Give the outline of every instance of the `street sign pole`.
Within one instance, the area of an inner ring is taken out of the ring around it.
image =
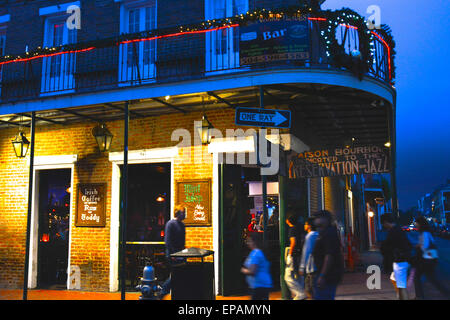
[[[263,174],[262,177],[262,186],[263,208],[263,240],[264,246],[267,246],[267,230],[268,218],[267,197],[267,178],[265,174]],[[260,108],[264,109],[264,91],[262,86],[260,86]],[[260,151],[260,142],[261,142],[259,139],[258,144],[258,154]],[[266,128],[264,127],[262,128],[264,133],[266,132]],[[260,140],[262,138],[265,139],[265,135],[264,137],[260,137],[260,135],[258,135]],[[259,155],[257,159],[260,159]]]

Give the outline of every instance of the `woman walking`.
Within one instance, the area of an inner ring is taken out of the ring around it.
[[[416,270],[414,280],[416,296],[416,299],[424,299],[424,295],[422,283],[422,278],[424,274],[428,281],[436,287],[447,299],[450,298],[449,290],[437,279],[435,271],[438,261],[438,252],[431,233],[431,228],[425,218],[422,216],[416,219],[416,223],[419,233],[419,242],[416,247],[418,254],[416,258]]]
[[[241,267],[241,272],[248,277],[246,277],[251,293],[252,300],[269,300],[269,293],[272,286],[272,281],[270,273],[270,262],[266,258],[262,250],[261,239],[260,234],[251,232],[247,240],[247,245],[251,251],[242,268]]]

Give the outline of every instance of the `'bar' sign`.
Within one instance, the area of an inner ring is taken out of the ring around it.
[[[291,112],[288,110],[264,109],[256,108],[241,108],[236,108],[235,121],[236,125],[247,126],[260,127],[283,128],[290,128],[291,124]]]

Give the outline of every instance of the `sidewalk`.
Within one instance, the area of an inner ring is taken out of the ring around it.
[[[396,292],[392,284],[389,279],[389,275],[381,273],[381,288],[370,290],[367,287],[367,280],[371,275],[366,273],[367,266],[374,265],[382,266],[382,258],[380,253],[376,251],[370,251],[359,254],[359,262],[355,267],[355,271],[345,273],[343,281],[338,287],[336,296],[336,300],[397,300]],[[121,296],[120,292],[108,293],[110,292],[90,292],[62,290],[28,290],[28,300],[120,300]],[[22,290],[0,289],[0,300],[22,300]],[[427,283],[424,287],[427,299],[436,300],[442,299],[439,293]],[[243,296],[227,297],[217,296],[216,300],[249,300],[250,296]],[[126,294],[126,300],[139,300],[140,292],[131,292]],[[270,296],[270,300],[281,300],[281,292],[273,292]],[[409,289],[409,299],[415,298],[414,289]],[[165,299],[170,300],[169,296]]]

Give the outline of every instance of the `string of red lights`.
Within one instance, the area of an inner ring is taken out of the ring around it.
[[[147,41],[155,40],[172,37],[183,36],[181,35],[199,34],[211,32],[229,28],[239,27],[239,24],[234,24],[210,29],[190,31],[186,31],[170,34],[152,37],[121,41],[117,45],[126,44]],[[26,58],[22,58],[8,61],[0,62],[0,66],[11,63],[20,62],[26,62],[37,59],[42,58],[47,58],[65,54],[76,53],[82,53],[90,51],[96,49],[96,47],[90,47],[83,49],[78,50],[64,51],[50,54],[38,55],[32,57]],[[390,79],[392,79],[391,70],[391,51],[389,46],[385,40],[379,35],[375,32],[371,31],[384,45],[387,48],[389,57],[388,62],[389,73]],[[327,21],[327,18],[319,18],[309,17],[308,20],[313,21]],[[353,29],[357,30],[358,28],[354,26],[343,24],[341,24],[342,26]]]

